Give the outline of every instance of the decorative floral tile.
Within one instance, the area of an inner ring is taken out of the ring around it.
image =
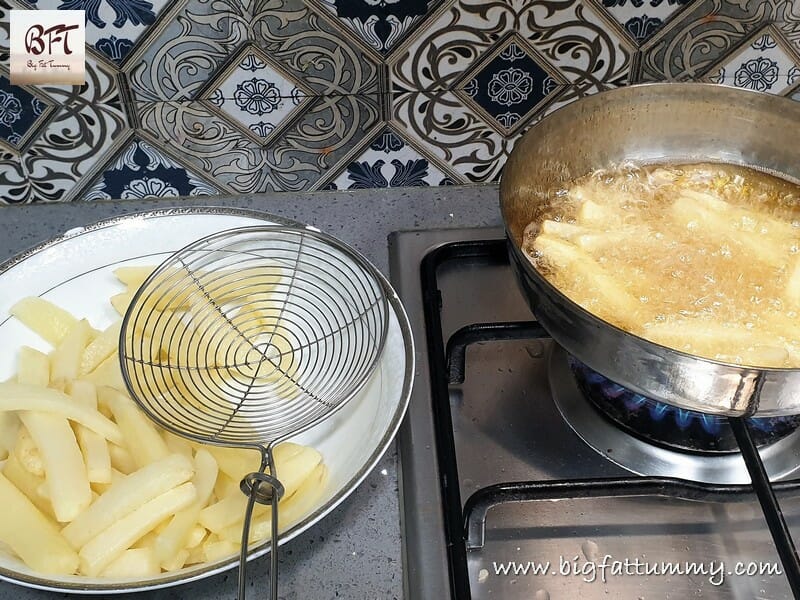
[[[27,0],[39,9],[86,10],[86,42],[114,62],[119,63],[129,54],[140,37],[155,21],[169,0]]]
[[[475,106],[488,122],[498,128],[501,133],[511,133],[530,121],[529,117],[559,94],[567,82],[523,40],[514,33],[504,44],[499,44],[493,52],[488,52],[478,63],[455,87],[457,95],[468,104]]]
[[[627,83],[635,45],[601,7],[583,1],[528,3],[519,2],[493,3],[490,11],[481,0],[459,0],[447,3],[388,58],[393,89],[392,112],[393,123],[407,139],[413,140],[429,154],[449,165],[467,181],[495,181],[519,134],[547,112],[576,98]]]
[[[453,177],[446,175],[435,163],[415,149],[390,128],[386,128],[375,138],[363,154],[347,165],[345,169],[326,189],[357,189],[423,186],[450,185],[455,183]]]
[[[531,47],[546,64],[549,72],[558,72],[568,84],[585,86],[586,92],[599,91],[610,85],[620,85],[626,82],[635,45],[614,26],[611,17],[602,8],[584,0],[536,2],[494,2],[488,9],[485,0],[452,0],[432,16],[399,48],[388,57],[393,91],[451,90],[466,69],[470,69],[488,53],[494,53],[513,31]]]
[[[794,88],[800,81],[800,68],[797,63],[797,59],[792,55],[789,45],[777,31],[769,27],[757,34],[737,52],[725,59],[723,65],[712,70],[707,79],[713,82],[753,90],[781,95]]]
[[[641,43],[649,39],[670,19],[692,0],[602,0],[602,4],[610,14],[634,40]]]
[[[270,63],[269,58],[257,50],[248,47],[232,65],[218,77],[217,81],[211,84],[211,91],[204,94],[211,103],[265,142],[275,134],[291,119],[292,115],[297,115],[309,101],[309,90],[302,83],[291,80],[291,75],[284,73],[279,65]]]
[[[410,32],[426,15],[430,13],[439,2],[435,0],[320,0],[320,4],[330,11],[355,31],[366,44],[378,52],[385,54]]]
[[[279,136],[265,144],[241,133],[241,126],[220,118],[217,107],[208,101],[147,103],[137,108],[142,127],[160,146],[173,148],[195,171],[204,173],[223,191],[230,193],[250,193],[266,191],[296,191],[313,189],[321,185],[323,176],[338,167],[380,121],[380,109],[378,96],[350,95],[337,97],[311,97],[305,109],[281,131]]]
[[[135,140],[127,146],[89,189],[80,196],[81,200],[118,199],[138,199],[181,196],[218,195],[218,190],[198,176],[178,164],[152,145],[142,140]]]
[[[0,139],[12,147],[19,150],[35,131],[38,125],[40,126],[52,110],[52,106],[27,88],[16,85],[12,86],[8,78],[0,75]]]
[[[0,161],[0,202],[13,203],[69,201],[78,193],[82,183],[91,179],[129,127],[127,118],[123,110],[115,75],[95,60],[93,56],[87,55],[87,84],[83,86],[38,86],[34,89],[15,86],[6,89],[4,118],[7,128],[2,131],[6,141],[0,141],[9,151],[3,152]],[[16,113],[17,104],[12,97],[24,107],[26,102],[32,107]],[[46,108],[36,115],[40,107],[32,98],[39,98]]]
[[[195,100],[208,88],[208,81],[236,55],[245,44],[252,44],[261,49],[274,67],[280,65],[281,73],[293,82],[302,82],[312,95],[338,96],[353,94],[374,94],[378,92],[379,72],[378,61],[368,56],[343,36],[335,17],[327,9],[319,8],[319,14],[303,0],[240,0],[224,3],[225,12],[219,12],[220,0],[186,0],[186,4],[179,7],[173,20],[159,22],[148,46],[133,64],[125,67],[136,102]]]
[[[785,40],[787,46],[782,49],[790,55],[796,55],[800,50],[800,4],[791,0],[756,0],[728,2],[716,2],[708,0],[696,0],[678,12],[642,46],[641,71],[636,81],[652,81],[667,80],[686,81],[712,78],[718,75],[719,67],[728,66],[728,57],[735,55],[757,40],[761,31],[768,25]],[[724,78],[728,79],[731,74],[727,68]]]

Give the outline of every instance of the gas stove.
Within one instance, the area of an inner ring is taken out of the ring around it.
[[[519,292],[506,257],[502,231],[494,229],[397,232],[390,237],[391,276],[409,315],[417,343],[417,378],[407,417],[399,436],[406,597],[414,599],[649,599],[789,599],[800,586],[800,568],[791,535],[800,536],[800,418],[729,420],[675,409],[623,388],[568,356],[536,322]],[[767,477],[750,477],[762,467]]]

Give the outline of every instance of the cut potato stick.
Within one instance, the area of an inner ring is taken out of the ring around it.
[[[792,239],[767,236],[737,229],[731,219],[725,215],[699,204],[686,196],[682,196],[675,201],[671,208],[673,217],[677,222],[686,224],[687,227],[696,227],[706,235],[738,245],[746,249],[749,255],[775,268],[780,268],[786,263],[789,257],[789,252],[788,248]]]
[[[201,556],[202,556],[201,562],[214,562],[226,558],[239,552],[239,543],[226,540],[220,540],[216,541],[207,541],[200,547],[202,550]]]
[[[21,411],[20,417],[40,451],[45,469],[47,487],[56,518],[59,522],[68,522],[74,519],[91,503],[92,497],[83,457],[72,429],[64,416],[39,412]]]
[[[112,388],[105,387],[98,390],[98,394],[109,407],[125,439],[129,441],[127,448],[133,458],[136,465],[140,468],[166,457],[170,454],[166,444],[153,423],[137,406],[129,397]]]
[[[578,224],[603,229],[611,229],[619,226],[623,224],[625,215],[622,210],[608,206],[599,204],[588,198],[582,203],[577,215],[576,220]]]
[[[135,293],[135,290],[132,291],[129,289],[124,292],[115,295],[110,298],[110,301],[113,307],[120,316],[124,316],[126,313]]]
[[[190,531],[185,543],[185,548],[189,549],[193,549],[204,541],[208,532],[206,529],[199,525],[195,525]]]
[[[26,297],[12,306],[9,312],[29,328],[54,346],[58,345],[78,320],[67,311],[42,298],[36,297]]]
[[[793,226],[790,222],[777,218],[758,210],[733,205],[709,193],[685,188],[680,194],[693,200],[699,204],[718,213],[734,225],[738,230],[760,234],[775,238],[797,238],[800,234],[800,229]]]
[[[181,569],[185,565],[189,555],[189,550],[185,549],[181,549],[166,561],[161,563],[162,570],[169,572]]]
[[[139,579],[148,578],[159,574],[161,571],[160,567],[153,554],[152,549],[148,548],[132,548],[121,553],[118,558],[110,563],[103,571],[100,575],[104,577],[122,579]]]
[[[73,326],[59,343],[50,358],[50,386],[62,390],[66,387],[67,382],[78,377],[81,356],[89,341],[91,327],[86,319],[82,319]]]
[[[157,560],[163,565],[169,564],[170,559],[176,556],[180,549],[186,546],[188,538],[198,521],[201,510],[208,502],[212,494],[218,473],[217,463],[213,456],[206,450],[198,450],[194,460],[195,468],[195,474],[192,480],[196,488],[197,498],[193,504],[174,516],[155,541],[154,548]],[[175,570],[165,566],[165,570]]]
[[[111,464],[113,469],[117,470],[124,475],[132,474],[137,468],[135,460],[127,448],[113,444],[109,444],[108,448]]]
[[[113,388],[127,393],[127,387],[123,378],[117,353],[114,353],[101,362],[93,371],[82,376],[82,378],[92,382],[98,387],[105,386]]]
[[[143,266],[127,266],[119,267],[113,271],[114,275],[120,282],[133,289],[138,289],[156,268],[156,265],[147,265]]]
[[[59,533],[53,522],[40,512],[32,502],[4,476],[0,474],[0,505],[3,509],[0,519],[0,540],[9,546],[31,568],[44,574],[59,575],[74,574],[78,566],[78,556],[63,537]]]
[[[39,477],[26,470],[21,464],[16,456],[12,452],[6,461],[2,472],[42,513],[55,520],[55,516],[49,499],[42,497],[38,492],[39,488],[45,481],[43,477]]]
[[[96,411],[88,409],[73,402],[69,396],[57,390],[43,388],[10,382],[2,382],[0,386],[0,411],[38,411],[60,415],[84,425],[114,443],[122,443],[122,435],[120,429],[112,422]]]
[[[79,375],[84,375],[94,370],[106,359],[117,351],[119,346],[119,339],[122,321],[117,320],[93,340],[83,351],[80,358],[79,371]]]
[[[117,521],[82,547],[79,553],[81,570],[85,575],[96,576],[135,542],[169,516],[181,510],[193,502],[196,496],[195,486],[190,482],[180,485],[148,501]]]
[[[320,464],[313,470],[297,489],[293,495],[280,502],[279,509],[279,531],[284,531],[295,523],[312,510],[327,485],[328,471],[326,465]],[[249,541],[253,542],[271,538],[271,510],[268,509],[265,515],[254,519],[249,532]],[[233,543],[241,541],[243,521],[241,518],[236,524],[225,528],[219,532],[220,538]]]
[[[22,467],[35,476],[43,478],[45,474],[44,465],[40,452],[36,444],[25,427],[19,427],[17,434],[16,443],[13,449],[13,454],[17,457]]]
[[[105,494],[112,485],[116,483],[121,479],[125,477],[126,475],[116,469],[112,465],[111,471],[111,475],[110,482],[106,483],[95,482],[91,482],[91,487],[99,496]]]
[[[82,426],[77,426],[76,436],[84,459],[88,481],[92,483],[110,483],[112,479],[112,470],[110,457],[108,449],[108,444],[103,437],[88,429]]]
[[[4,459],[12,453],[18,434],[20,427],[20,422],[18,417],[15,413],[7,412],[2,412],[0,415],[0,460]]]
[[[642,308],[640,302],[625,290],[616,279],[607,273],[605,269],[588,254],[579,248],[560,239],[542,235],[537,238],[534,243],[534,248],[541,253],[545,260],[551,262],[560,269],[571,273],[579,277],[585,282],[583,287],[594,291],[601,299],[604,308],[616,315],[631,315]]]
[[[161,494],[189,480],[193,475],[193,465],[186,457],[174,454],[162,460],[151,464],[127,476],[116,483],[75,520],[64,528],[63,535],[75,548],[80,548],[93,538],[119,520]]]
[[[18,383],[42,387],[47,387],[50,380],[50,366],[48,357],[45,354],[27,346],[23,346],[20,351],[17,375],[16,379]]]

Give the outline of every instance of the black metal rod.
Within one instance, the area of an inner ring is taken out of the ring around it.
[[[463,383],[465,378],[466,350],[469,345],[482,342],[550,338],[549,334],[535,321],[521,321],[515,322],[478,323],[465,326],[455,332],[448,340],[446,350],[448,381],[450,385]]]
[[[486,515],[490,509],[501,504],[547,500],[615,497],[660,496],[696,501],[717,502],[724,500],[744,499],[744,495],[753,492],[753,485],[729,485],[701,483],[676,478],[635,476],[622,478],[603,478],[576,480],[557,480],[541,482],[517,482],[497,484],[477,490],[467,500],[464,507],[464,528],[467,548],[472,550],[484,547]],[[800,479],[772,484],[776,491],[800,491]]]
[[[421,264],[421,277],[426,336],[429,360],[433,420],[436,433],[436,454],[442,495],[443,515],[448,552],[448,563],[452,599],[465,600],[471,598],[465,545],[463,541],[462,508],[455,445],[446,374],[446,361],[441,318],[442,297],[438,286],[437,275],[439,267],[448,260],[478,258],[490,264],[507,264],[508,260],[506,242],[502,240],[491,240],[448,243],[433,250],[424,257]]]
[[[729,420],[740,449],[758,499],[762,509],[789,584],[795,598],[800,598],[800,561],[790,532],[775,494],[775,490],[780,484],[770,482],[759,453],[744,418],[733,418]]]

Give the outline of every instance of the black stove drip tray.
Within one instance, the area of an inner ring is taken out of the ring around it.
[[[623,387],[570,356],[568,361],[580,390],[598,412],[622,430],[638,438],[657,445],[680,451],[696,453],[738,453],[738,446],[727,417],[712,415],[680,408],[652,399]],[[779,417],[749,418],[748,422],[756,445],[760,447],[774,443],[800,427],[800,415]]]

